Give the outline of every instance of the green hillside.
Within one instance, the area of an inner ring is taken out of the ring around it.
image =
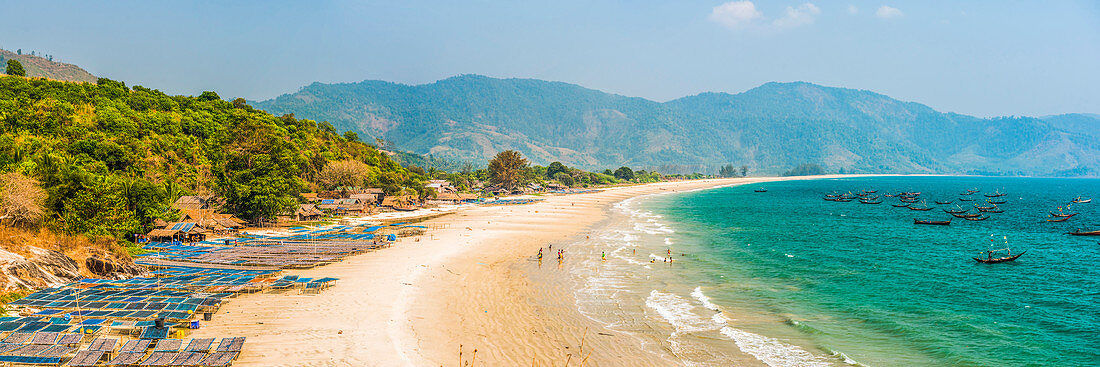
[[[152,221],[174,215],[168,205],[184,194],[216,194],[226,199],[225,210],[252,221],[268,220],[299,202],[299,192],[336,185],[324,175],[329,162],[340,161],[355,171],[338,181],[345,184],[381,187],[392,193],[406,189],[423,190],[423,177],[408,171],[373,147],[337,133],[329,124],[286,116],[278,117],[250,107],[242,100],[224,101],[211,91],[197,96],[171,96],[156,90],[100,78],[97,84],[64,82],[6,76],[0,78],[0,172],[15,172],[34,180],[44,191],[45,225],[67,232],[121,238],[147,230]]]
[[[662,103],[601,92],[571,84],[527,79],[499,79],[473,75],[464,75],[422,85],[411,86],[379,81],[339,84],[314,83],[296,92],[252,105],[276,114],[293,113],[299,116],[332,122],[336,128],[357,131],[365,137],[385,139],[399,149],[454,161],[484,161],[500,150],[516,149],[540,164],[556,161],[588,169],[626,165],[672,172],[715,171],[724,163],[747,164],[754,172],[781,173],[801,163],[819,163],[832,172],[969,173],[1059,175],[1100,175],[1100,138],[1072,130],[1069,123],[1061,124],[1039,118],[1013,117],[988,119],[939,112],[921,104],[900,101],[869,91],[827,87],[806,83],[769,83],[740,94],[706,93]]]
[[[52,61],[48,58],[26,54],[18,54],[18,53],[0,49],[0,65],[6,65],[7,60],[18,60],[23,66],[27,73],[27,77],[43,77],[56,80],[95,83],[97,78],[85,70],[75,65]],[[4,70],[0,67],[0,75]]]

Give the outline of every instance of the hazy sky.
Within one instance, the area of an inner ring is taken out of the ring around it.
[[[169,2],[165,1],[69,2],[0,0],[0,48],[37,50],[81,66],[94,74],[183,95],[214,89],[224,98],[265,99],[293,91],[312,82],[353,82],[372,78],[416,85],[463,73],[562,81],[610,92],[664,101],[705,91],[741,92],[769,81],[802,81],[877,91],[901,99],[925,103],[939,110],[979,115],[1041,115],[1068,112],[1100,112],[1100,1],[688,1],[390,1],[384,2],[254,1]]]

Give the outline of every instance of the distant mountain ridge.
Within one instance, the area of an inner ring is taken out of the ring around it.
[[[96,83],[97,77],[76,65],[52,61],[42,57],[26,54],[18,54],[18,53],[0,49],[0,75],[6,70],[7,60],[14,59],[20,61],[27,73],[27,77],[43,77],[55,80],[78,82]]]
[[[589,169],[626,165],[668,171],[714,172],[720,164],[746,164],[756,172],[778,173],[801,163],[819,163],[830,171],[882,173],[954,173],[1075,176],[1100,174],[1100,118],[1083,113],[1043,117],[1004,117],[988,119],[938,111],[918,103],[901,101],[870,91],[822,86],[804,82],[768,83],[738,94],[707,92],[662,103],[602,92],[567,83],[527,79],[500,79],[474,75],[464,75],[415,86],[380,81],[334,84],[313,83],[294,93],[251,104],[274,114],[294,113],[298,117],[330,121],[337,128],[391,141],[400,149],[444,159],[484,161],[500,150],[517,149],[541,165],[555,160]]]

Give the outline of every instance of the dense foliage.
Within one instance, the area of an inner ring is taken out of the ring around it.
[[[801,176],[818,175],[822,175],[826,173],[824,169],[820,165],[816,164],[809,163],[805,163],[797,166],[792,169],[787,171],[782,174],[784,176]]]
[[[297,92],[254,104],[260,109],[332,121],[338,128],[358,131],[361,137],[382,138],[400,149],[454,161],[484,162],[501,150],[517,150],[537,165],[556,161],[590,170],[623,165],[668,173],[717,172],[724,163],[740,162],[756,173],[778,174],[802,162],[816,162],[829,172],[884,173],[912,173],[1021,172],[1033,174],[1059,174],[1063,172],[1100,173],[1100,136],[1079,130],[1100,131],[1100,118],[1080,115],[1061,124],[1045,118],[1011,117],[988,119],[936,111],[921,104],[900,101],[869,91],[824,87],[807,83],[769,83],[740,94],[704,93],[663,103],[615,95],[564,83],[525,79],[498,79],[472,75],[464,75],[428,84],[412,86],[377,81],[343,84],[312,84]]]
[[[11,59],[13,60],[7,60],[6,65],[6,74],[14,76],[26,76],[26,72],[23,67],[21,63],[17,60]]]
[[[321,181],[320,174],[331,161],[355,161],[367,167],[354,183],[395,193],[406,189],[423,190],[423,177],[404,168],[375,148],[358,141],[352,133],[342,137],[331,125],[288,116],[277,117],[249,107],[244,100],[226,101],[211,91],[197,97],[168,95],[155,90],[101,78],[96,85],[0,76],[0,172],[16,172],[38,181],[45,191],[44,208],[46,224],[68,232],[122,238],[147,230],[154,219],[175,219],[169,204],[183,194],[217,194],[226,198],[224,209],[250,221],[269,220],[298,202],[301,192],[330,186]]]

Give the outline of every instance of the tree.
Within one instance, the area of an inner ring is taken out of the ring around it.
[[[628,167],[623,166],[619,168],[614,172],[614,176],[619,179],[624,180],[634,180],[635,176],[634,172]]]
[[[551,163],[547,166],[546,173],[547,178],[557,178],[557,174],[563,172],[568,172],[568,168],[560,162],[555,161]]]
[[[357,133],[353,131],[346,131],[343,135],[345,139],[345,140],[357,142],[359,141],[359,137]]]
[[[18,60],[12,59],[7,61],[7,65],[6,74],[14,76],[19,76],[26,77],[26,72],[21,63]]]
[[[197,97],[201,101],[210,101],[221,100],[220,96],[216,93],[212,91],[204,91]]]
[[[39,182],[22,174],[15,172],[11,172],[0,175],[0,223],[10,223],[17,226],[33,226],[38,224],[43,217],[46,192],[39,187]]]
[[[740,168],[740,173],[742,177],[747,177],[748,168],[746,165],[742,165]]]
[[[354,160],[341,160],[327,163],[318,175],[318,181],[325,185],[327,189],[335,189],[341,187],[357,187],[362,185],[365,180],[367,180],[370,172],[370,167],[362,162]]]
[[[719,171],[719,176],[722,177],[735,177],[737,174],[736,170],[732,164],[728,164],[722,166]]]
[[[558,172],[553,178],[563,185],[572,187],[575,183],[574,178],[568,173],[564,172]]]
[[[527,160],[521,156],[519,152],[512,150],[499,152],[489,163],[488,168],[491,183],[495,184],[510,190],[514,189],[522,184],[526,178],[529,164]]]

